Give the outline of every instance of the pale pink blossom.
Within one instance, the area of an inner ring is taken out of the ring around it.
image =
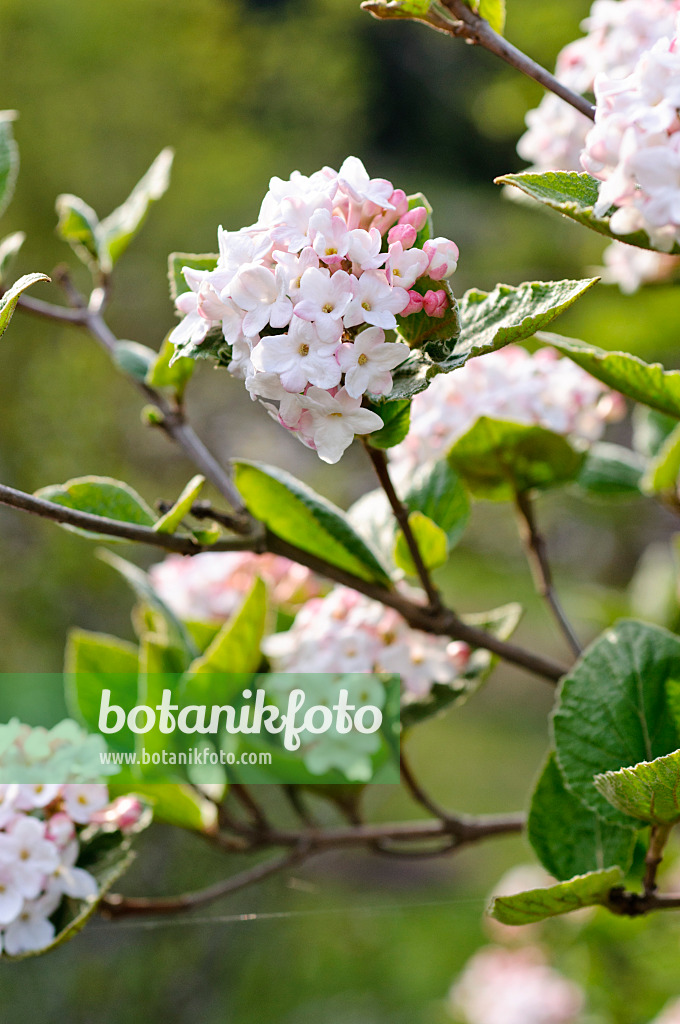
[[[294,308],[295,316],[314,322],[320,339],[325,342],[339,342],[343,328],[343,318],[353,298],[356,279],[341,269],[332,275],[327,269],[318,269],[310,268],[303,274],[300,285],[300,299]]]
[[[395,241],[389,247],[389,256],[386,268],[388,282],[408,291],[412,288],[418,278],[424,274],[430,263],[430,258],[425,251],[415,248],[405,249],[400,241]]]
[[[455,272],[459,257],[458,247],[451,241],[441,236],[424,243],[423,250],[430,260],[427,269],[428,276],[434,280],[441,280],[448,277]]]
[[[339,365],[345,375],[345,387],[351,398],[359,398],[365,393],[376,395],[388,394],[392,387],[392,377],[390,371],[403,362],[409,355],[409,347],[403,343],[386,343],[384,332],[381,328],[374,327],[363,330],[356,338],[353,344],[343,344],[338,352]]]
[[[342,372],[336,356],[337,342],[325,343],[320,339],[315,324],[295,316],[287,333],[267,337],[261,340],[252,353],[252,363],[257,370],[277,374],[285,390],[292,393],[299,393],[310,383],[325,389],[337,387],[340,383]]]
[[[408,293],[404,288],[393,286],[388,282],[385,272],[378,270],[363,273],[355,285],[353,297],[347,307],[344,319],[345,326],[350,327],[366,323],[388,330],[396,328],[397,324],[395,314],[401,313],[409,303]]]
[[[344,387],[334,395],[317,387],[310,387],[305,396],[305,404],[312,416],[312,436],[318,455],[323,461],[333,464],[337,462],[356,435],[366,434],[382,428],[383,423],[379,415],[361,406],[361,399],[352,398]]]

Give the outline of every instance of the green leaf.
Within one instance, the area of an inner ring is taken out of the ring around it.
[[[596,283],[598,278],[579,280],[567,280],[555,282],[526,282],[516,287],[500,284],[490,293],[472,289],[464,295],[459,305],[461,332],[452,354],[440,362],[435,362],[420,350],[413,351],[406,361],[393,372],[393,389],[386,400],[390,401],[406,399],[426,389],[433,378],[440,373],[447,373],[465,364],[469,359],[527,339],[546,327]]]
[[[155,354],[155,359],[146,376],[146,383],[155,388],[171,388],[179,402],[182,400],[187,385],[195,369],[195,361],[189,358],[178,358],[173,360],[175,353],[175,347],[169,340],[169,333],[163,342],[159,353]]]
[[[202,833],[215,831],[217,823],[217,807],[188,784],[179,783],[167,784],[152,783],[121,773],[109,785],[109,791],[113,797],[130,793],[142,796],[152,804],[154,819],[170,825]]]
[[[605,904],[612,888],[618,887],[623,879],[623,873],[619,867],[613,867],[607,870],[587,873],[548,888],[531,890],[511,896],[495,898],[489,910],[491,916],[506,925],[523,925],[533,923],[585,907]]]
[[[602,442],[593,445],[587,453],[577,481],[580,487],[591,494],[600,496],[629,497],[640,494],[641,482],[648,461],[639,454],[619,445]]]
[[[365,580],[389,583],[389,578],[373,552],[355,531],[345,513],[289,474],[279,469],[254,462],[238,461],[234,463],[235,483],[252,515],[261,521],[276,535],[308,552],[356,575]]]
[[[537,336],[541,342],[556,348],[597,379],[630,398],[668,415],[680,419],[680,370],[665,370],[660,363],[648,364],[638,357],[626,352],[610,352],[584,342],[549,333],[542,333]]]
[[[19,278],[0,298],[0,338],[5,332],[9,324],[22,292],[34,284],[40,281],[50,281],[49,277],[41,273],[32,273]]]
[[[502,35],[505,25],[505,21],[506,11],[505,0],[479,0],[477,9],[480,16],[486,19],[494,30]]]
[[[626,767],[596,776],[594,783],[599,792],[616,808],[625,814],[650,824],[671,825],[680,821],[680,749],[649,762],[643,762],[632,767]]]
[[[164,638],[148,632],[141,637],[139,659],[139,679],[137,704],[155,708],[161,704],[164,689],[173,690],[177,680],[177,676],[182,674],[186,666],[183,651],[168,645]],[[144,750],[150,755],[174,749],[177,734],[162,733],[157,719],[152,728],[142,734],[135,734],[134,745],[141,762],[141,755]],[[145,777],[159,774],[158,766],[139,764],[136,771]],[[168,769],[159,769],[164,782],[168,777]]]
[[[386,403],[379,405],[370,404],[369,408],[382,418],[384,426],[379,430],[368,435],[368,442],[371,447],[383,449],[387,449],[400,443],[407,436],[410,425],[410,400]]]
[[[111,689],[111,703],[122,707],[127,714],[138,702],[138,651],[135,646],[114,636],[77,629],[72,629],[68,635],[65,656],[65,695],[69,713],[83,723],[90,732],[98,733],[101,696],[103,689]],[[134,751],[134,735],[126,728],[107,737],[107,745],[114,750]]]
[[[650,463],[641,483],[642,490],[648,494],[661,496],[676,502],[678,480],[680,476],[680,424],[678,424],[672,433],[666,438],[657,454]]]
[[[411,349],[421,351],[437,363],[450,357],[461,330],[458,307],[452,291],[447,281],[435,281],[426,277],[420,277],[415,283],[412,289],[424,295],[430,290],[443,290],[447,293],[448,304],[443,317],[431,317],[423,310],[413,313],[406,317],[397,316],[397,338],[407,343]]]
[[[418,467],[410,477],[408,490],[403,499],[409,510],[422,512],[445,532],[448,541],[449,549],[457,544],[466,528],[470,512],[469,499],[458,475],[444,458],[433,463]]]
[[[267,596],[265,584],[258,578],[237,613],[228,620],[212,641],[203,655],[193,661],[180,685],[180,695],[184,703],[211,704],[224,704],[241,692],[251,675],[256,672],[262,659],[260,647],[264,632],[267,608]]]
[[[448,455],[449,463],[460,475],[475,497],[498,501],[513,499],[515,495],[536,488],[544,489],[566,483],[578,476],[585,454],[575,449],[566,438],[540,427],[482,417],[453,445]]]
[[[150,205],[162,197],[170,183],[170,171],[174,154],[172,148],[164,148],[123,204],[102,221],[97,229],[98,245],[104,269],[109,270],[117,261],[139,231],[146,218]]]
[[[633,432],[633,449],[648,459],[657,455],[667,437],[671,434],[677,425],[677,417],[671,416],[641,405],[636,405],[633,410],[632,420]]]
[[[70,194],[62,194],[57,197],[56,204],[56,211],[58,216],[57,231],[58,235],[71,246],[82,262],[88,265],[97,267],[100,263],[100,253],[97,230],[99,223],[97,214],[90,206],[77,196]]]
[[[121,340],[116,343],[112,356],[114,363],[124,372],[136,380],[144,382],[156,359],[157,355],[154,350],[142,344],[133,341]]]
[[[593,776],[657,758],[678,748],[678,735],[665,698],[668,679],[680,680],[680,640],[662,628],[627,619],[605,632],[588,648],[561,684],[557,706],[552,717],[552,728],[558,764],[567,787],[587,806],[609,822],[631,826],[633,822],[611,806],[594,785]]]
[[[498,659],[489,652],[482,649],[474,649],[464,670],[458,678],[450,685],[434,683],[429,694],[422,698],[407,700],[402,708],[401,723],[404,729],[411,727],[442,712],[454,704],[462,704],[470,696],[479,690],[490,674]],[[521,617],[522,608],[514,603],[482,614],[463,615],[462,619],[468,624],[484,629],[503,640],[507,640],[513,633]]]
[[[409,513],[408,522],[419,549],[423,561],[427,569],[434,569],[446,563],[448,556],[448,544],[445,532],[427,516],[419,511]],[[397,533],[394,550],[394,560],[396,565],[410,576],[417,577],[418,571],[412,559],[405,536],[401,528]]]
[[[550,171],[542,173],[525,172],[505,175],[495,179],[497,184],[513,185],[543,204],[607,237],[645,249],[658,250],[645,231],[621,235],[614,234],[609,225],[615,207],[610,208],[604,215],[596,216],[594,210],[599,194],[600,183],[588,174],[569,171]],[[680,246],[676,244],[671,252],[680,254]]]
[[[0,112],[0,215],[4,212],[12,198],[19,167],[19,157],[18,148],[13,137],[12,124],[17,116],[16,111],[6,110]]]
[[[168,258],[168,272],[171,300],[174,302],[178,296],[190,290],[182,273],[184,266],[192,269],[212,271],[217,267],[218,256],[214,254],[195,254],[179,252],[172,252]]]
[[[189,515],[193,504],[197,499],[205,483],[205,477],[196,474],[188,483],[171,509],[160,518],[154,526],[155,531],[161,533],[174,533],[184,518]]]
[[[49,485],[38,490],[35,495],[62,506],[119,521],[147,527],[153,526],[156,521],[154,513],[139,495],[125,483],[107,477],[88,476],[72,479],[61,485]],[[67,530],[92,539],[100,539],[110,543],[118,539],[65,524],[58,524]]]
[[[563,880],[595,870],[599,870],[617,865],[625,872],[631,864],[634,839],[634,830],[606,822],[588,808],[566,788],[553,753],[551,754],[538,781],[532,799],[527,828],[528,838],[539,859],[548,872],[558,879]]]
[[[25,233],[21,231],[17,231],[5,237],[0,243],[0,288],[4,286],[8,274],[11,269],[15,259],[25,240]]]

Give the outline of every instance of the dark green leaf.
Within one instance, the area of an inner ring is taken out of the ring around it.
[[[37,490],[36,495],[59,505],[114,520],[144,526],[153,526],[156,521],[156,516],[140,496],[124,482],[105,477],[87,476],[68,481],[62,485],[51,485]],[[104,540],[108,543],[118,539],[98,534],[65,524],[59,524],[66,530],[91,538]]]
[[[368,442],[371,447],[386,449],[399,444],[407,435],[410,424],[410,400],[368,406],[382,418],[384,427],[368,435]]]
[[[536,889],[510,896],[495,898],[489,910],[490,915],[506,925],[523,925],[536,922],[582,908],[606,903],[611,889],[621,884],[624,875],[619,867],[613,867],[607,870],[588,873],[545,889]]]
[[[435,281],[426,277],[420,277],[415,283],[412,289],[424,295],[429,291],[443,290],[447,293],[448,303],[444,316],[440,317],[431,317],[423,310],[413,313],[406,317],[397,316],[397,333],[398,339],[405,341],[411,349],[422,350],[422,354],[437,363],[450,357],[461,330],[458,306],[447,281]],[[403,367],[399,367],[395,373],[400,373]]]
[[[470,511],[469,501],[465,490],[458,475],[444,458],[431,464],[422,466],[415,470],[410,479],[403,500],[410,511],[421,511],[445,531],[450,548],[457,544],[467,525]]]
[[[122,371],[138,381],[144,381],[154,363],[157,356],[153,349],[133,341],[122,340],[117,342],[112,354],[114,362]]]
[[[58,215],[57,234],[72,247],[80,259],[88,265],[100,266],[100,253],[97,232],[99,222],[96,212],[80,198],[71,194],[62,194],[57,197],[56,204],[56,211]]]
[[[146,383],[155,388],[171,388],[179,401],[182,399],[187,385],[195,369],[195,361],[189,358],[183,358],[173,359],[175,352],[175,347],[169,340],[169,334],[164,340],[159,353],[155,354],[155,359],[147,374]]]
[[[19,167],[19,157],[17,145],[13,137],[12,124],[17,115],[15,111],[6,110],[0,112],[0,215],[4,212],[12,197]]]
[[[610,805],[595,787],[593,780],[595,775],[658,758],[678,748],[678,735],[666,702],[666,686],[669,679],[680,679],[680,639],[661,628],[629,619],[608,630],[589,647],[562,682],[552,724],[557,761],[566,785],[583,803],[609,822],[631,826],[633,822]]]
[[[138,702],[138,686],[139,654],[135,646],[114,636],[74,629],[69,632],[65,655],[65,693],[69,713],[82,722],[90,732],[98,733],[101,696],[104,689],[111,690],[110,703],[122,707],[127,714]],[[134,750],[134,735],[125,727],[119,732],[106,736],[107,744],[113,750]]]
[[[680,476],[680,423],[670,435],[664,441],[657,454],[650,463],[641,484],[643,490],[648,494],[661,496],[673,500],[677,500],[678,480]]]
[[[646,458],[650,458],[657,454],[666,439],[673,431],[677,425],[677,417],[665,414],[641,405],[636,405],[633,410],[632,420],[633,426],[633,448]]]
[[[639,495],[641,482],[647,463],[641,455],[619,445],[601,442],[595,444],[589,449],[577,480],[580,487],[592,494],[602,496],[615,496],[628,497]]]
[[[497,184],[514,185],[530,196],[543,204],[607,237],[645,249],[657,250],[644,230],[624,235],[618,235],[611,232],[610,223],[611,217],[614,211],[613,207],[601,216],[595,216],[594,209],[598,199],[600,183],[588,174],[569,171],[550,171],[541,173],[526,172],[501,176],[495,180]],[[680,246],[676,245],[672,251],[680,254]]]

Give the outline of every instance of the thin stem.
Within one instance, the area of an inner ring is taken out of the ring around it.
[[[258,803],[253,797],[248,787],[240,783],[232,782],[229,787],[230,791],[239,801],[247,811],[256,830],[265,833],[269,830],[269,825],[265,814]]]
[[[365,442],[364,447],[374,467],[378,479],[406,541],[411,557],[424,590],[428,598],[430,608],[434,611],[442,609],[442,602],[438,591],[432,582],[429,571],[424,562],[416,539],[412,531],[409,521],[409,511],[407,507],[399,498],[393,486],[385,453],[382,449],[378,449]]]
[[[651,825],[649,844],[645,860],[646,869],[643,882],[644,895],[648,897],[656,892],[656,875],[660,864],[663,858],[663,852],[672,827],[668,825]]]
[[[403,749],[400,749],[400,774],[401,778],[414,800],[435,817],[443,821],[450,821],[448,813],[441,808],[432,800],[417,779],[411,768]]]
[[[578,657],[581,653],[582,649],[578,639],[562,607],[555,590],[551,567],[548,558],[545,540],[537,525],[532,500],[526,492],[516,494],[516,505],[519,515],[519,526],[537,591],[548,605],[560,629],[572,651]]]
[[[433,28],[451,36],[463,38],[468,42],[482,47],[562,99],[588,118],[594,121],[595,109],[589,101],[563,84],[551,73],[495,32],[487,22],[468,7],[464,0],[432,0],[427,14],[417,17],[404,14],[400,0],[366,0],[360,5],[377,19],[398,18],[423,22]]]

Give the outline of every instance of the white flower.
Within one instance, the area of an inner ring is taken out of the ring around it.
[[[351,237],[344,219],[338,216],[333,216],[331,212],[325,209],[316,211],[309,220],[309,230],[313,240],[313,249],[321,261],[330,267],[339,266],[349,249]]]
[[[354,268],[363,271],[381,268],[387,259],[387,253],[381,252],[382,237],[378,228],[372,227],[369,231],[359,228],[353,229],[350,233],[350,243],[348,251],[348,255],[354,264]]]
[[[283,301],[280,292],[281,281],[277,281],[274,273],[265,267],[255,264],[246,264],[235,276],[230,286],[231,296],[237,305],[246,311],[242,326],[243,333],[250,337],[260,333],[264,327],[270,323],[275,327],[282,327],[287,324],[292,313],[292,304]]]
[[[342,371],[335,356],[337,341],[326,345],[320,340],[315,325],[296,316],[291,323],[288,333],[266,337],[253,349],[252,362],[257,370],[278,374],[283,388],[291,393],[299,393],[310,383],[322,388],[333,388],[340,384]]]
[[[88,824],[93,813],[102,809],[108,802],[108,794],[106,786],[102,784],[91,783],[79,785],[73,784],[64,787],[64,801],[66,810],[74,822],[81,824]]]
[[[343,328],[343,317],[352,299],[356,285],[356,279],[341,269],[332,274],[325,268],[319,269],[309,268],[304,272],[300,284],[300,299],[294,308],[295,315],[305,320],[314,322],[320,339],[324,342],[339,342]]]
[[[345,326],[350,327],[359,325],[364,322],[385,329],[395,329],[397,325],[395,314],[401,313],[410,302],[408,293],[404,288],[391,286],[384,271],[372,270],[362,274],[355,285],[354,296],[348,305],[344,318]]]
[[[278,266],[285,268],[287,278],[286,293],[294,303],[299,298],[301,279],[305,271],[310,268],[318,269],[320,261],[313,248],[307,246],[299,254],[280,250],[274,250],[272,257]]]
[[[14,883],[23,897],[32,899],[38,896],[43,886],[45,878],[53,873],[59,863],[57,847],[45,837],[45,824],[36,818],[23,815],[8,826],[5,832],[0,832],[0,865],[11,868]]]
[[[48,946],[55,937],[55,929],[49,917],[56,909],[60,901],[61,895],[56,892],[51,892],[36,900],[26,902],[18,917],[4,930],[3,942],[5,951],[10,955],[15,956],[23,953],[40,951]]]
[[[430,257],[425,251],[415,248],[404,249],[402,243],[398,241],[389,246],[389,257],[386,268],[388,281],[391,285],[395,285],[407,290],[412,288],[418,278],[425,273],[430,263]]]
[[[356,157],[350,156],[345,159],[338,173],[339,186],[348,194],[354,203],[361,204],[367,201],[384,210],[394,209],[389,200],[394,190],[392,183],[385,179],[370,179],[368,174],[362,162]]]
[[[84,869],[75,866],[79,853],[79,844],[75,838],[61,851],[61,861],[52,877],[52,882],[55,888],[71,898],[82,900],[90,900],[96,898],[98,891],[98,886],[94,877]]]
[[[429,258],[429,265],[427,269],[428,276],[435,280],[441,280],[447,278],[455,272],[459,257],[458,247],[451,241],[441,236],[427,241],[423,244],[423,250]]]
[[[350,396],[344,387],[334,396],[318,387],[311,387],[305,395],[305,404],[312,416],[312,432],[313,440],[320,458],[324,461],[333,464],[339,460],[345,450],[353,441],[355,434],[366,434],[382,428],[383,423],[379,415],[361,407],[361,401]]]
[[[410,350],[405,343],[386,343],[384,332],[381,328],[373,327],[362,331],[352,344],[348,343],[343,344],[338,353],[338,360],[341,368],[345,375],[345,387],[351,398],[359,398],[365,393],[380,395],[388,394],[392,387],[392,379],[390,371],[400,364],[408,357]]]
[[[12,863],[0,863],[0,926],[7,925],[17,917],[24,905],[24,895],[16,881],[16,877]]]

